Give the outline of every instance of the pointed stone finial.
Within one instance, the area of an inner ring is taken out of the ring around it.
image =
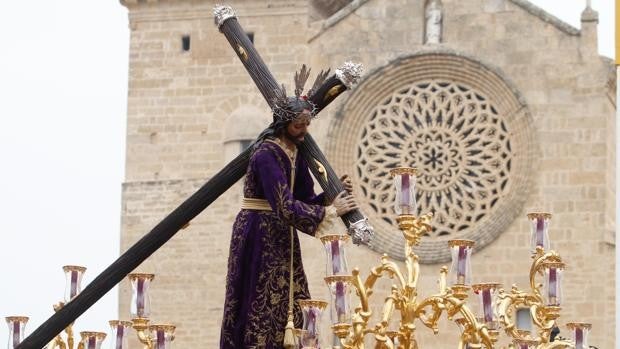
[[[582,13],[581,16],[581,22],[594,22],[598,23],[598,12],[592,9],[591,4],[591,0],[586,0],[586,7]]]

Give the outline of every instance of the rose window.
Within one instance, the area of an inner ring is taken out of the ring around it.
[[[470,228],[489,213],[510,184],[511,147],[508,128],[486,96],[464,85],[447,82],[425,81],[401,89],[378,104],[361,131],[356,168],[363,194],[367,199],[371,207],[386,223],[395,224],[393,211],[391,206],[395,195],[387,171],[391,168],[401,166],[411,166],[418,168],[417,193],[420,213],[432,211],[435,215],[433,236],[450,235]]]
[[[401,250],[404,242],[398,235],[394,205],[395,194],[389,172],[392,168],[406,166],[417,168],[416,196],[419,214],[433,211],[433,230],[422,241],[416,252],[424,263],[442,262],[451,259],[445,248],[448,239],[459,238],[475,240],[479,250],[506,230],[515,218],[521,214],[531,186],[536,150],[533,122],[527,106],[518,91],[501,72],[461,53],[436,50],[400,57],[370,73],[358,86],[336,114],[327,141],[328,157],[338,172],[352,174],[360,207],[375,228],[376,237],[371,248],[396,258],[403,258]]]

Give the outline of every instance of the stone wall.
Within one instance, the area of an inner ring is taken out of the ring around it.
[[[603,348],[614,348],[615,273],[613,232],[615,228],[614,209],[614,107],[605,88],[609,75],[609,62],[592,53],[592,37],[546,17],[542,17],[524,1],[495,0],[473,1],[443,0],[443,43],[438,46],[423,46],[423,0],[382,0],[356,1],[328,19],[308,26],[308,6],[304,0],[254,1],[232,1],[244,29],[254,33],[256,47],[278,80],[291,86],[293,73],[303,61],[309,63],[314,72],[326,67],[336,67],[346,60],[362,61],[369,71],[389,66],[399,58],[423,50],[449,50],[475,58],[498,71],[519,92],[530,114],[535,141],[532,184],[523,207],[515,207],[517,218],[496,239],[474,255],[472,264],[475,282],[496,281],[509,288],[513,283],[525,288],[530,266],[527,211],[544,210],[553,213],[550,233],[552,244],[568,264],[564,279],[565,303],[560,323],[563,335],[569,336],[563,324],[570,321],[593,322],[590,344]],[[129,247],[225,164],[223,145],[229,135],[224,135],[229,115],[249,107],[268,113],[266,105],[227,42],[212,23],[212,2],[177,1],[125,2],[130,11],[131,37],[126,180],[123,193],[122,251]],[[241,186],[237,184],[140,267],[140,271],[157,273],[152,286],[153,320],[177,324],[176,348],[217,347],[219,339],[230,228],[238,209]],[[305,236],[301,237],[304,262],[313,298],[329,299],[324,284],[325,256],[318,240]],[[341,97],[314,122],[311,130],[330,158],[340,156],[329,151],[330,138],[342,136],[335,131],[339,120],[346,117],[348,97]],[[457,327],[443,319],[437,336],[419,323],[420,348],[450,347],[456,344]],[[363,248],[349,248],[349,267],[358,266],[365,276],[381,255]],[[420,296],[435,294],[440,263],[421,266]],[[376,288],[373,304],[376,314],[393,281],[381,280]],[[120,318],[128,318],[130,291],[126,281],[120,289]],[[182,50],[182,37],[190,35],[191,48],[187,53]],[[370,89],[354,92],[369,98],[379,91]],[[329,315],[324,316],[323,332],[329,332]],[[353,173],[353,168],[338,168],[339,172]],[[357,132],[341,128],[342,132]]]

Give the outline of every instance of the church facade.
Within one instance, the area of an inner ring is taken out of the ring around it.
[[[559,321],[562,336],[570,336],[564,324],[575,320],[594,324],[589,343],[600,348],[615,347],[615,79],[612,60],[597,55],[597,12],[586,7],[578,30],[524,0],[236,0],[229,3],[277,80],[291,89],[294,73],[304,62],[312,68],[311,78],[322,69],[335,68],[350,60],[364,64],[366,72],[358,85],[337,99],[313,121],[310,130],[338,174],[348,173],[353,179],[359,204],[377,231],[372,250],[351,245],[348,250],[349,268],[358,267],[366,277],[383,253],[402,261],[402,238],[397,228],[392,203],[394,195],[387,171],[396,166],[416,166],[419,211],[434,212],[433,230],[416,251],[422,263],[418,294],[423,298],[436,293],[439,269],[451,260],[446,241],[459,237],[477,242],[472,264],[474,282],[500,282],[508,291],[513,284],[528,289],[530,257],[528,212],[549,211],[553,216],[550,226],[551,247],[568,263],[563,278],[564,303]],[[223,35],[213,25],[212,1],[166,0],[121,0],[129,10],[130,50],[126,169],[123,197],[121,249],[125,251],[247,146],[271,120],[268,107]],[[146,261],[138,270],[156,274],[151,290],[154,321],[177,324],[176,348],[210,348],[218,346],[231,226],[240,206],[242,191],[239,182]],[[323,245],[316,239],[302,235],[303,260],[313,298],[328,300]],[[459,331],[454,324],[442,318],[438,336],[420,323],[417,330],[420,348],[456,347]],[[374,323],[393,280],[381,280],[373,292]],[[129,313],[130,286],[124,281],[120,289],[120,318]],[[329,345],[329,313],[323,315],[324,346]]]

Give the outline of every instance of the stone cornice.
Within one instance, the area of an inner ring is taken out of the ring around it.
[[[122,5],[126,6],[129,10],[129,18],[131,22],[152,21],[193,20],[205,19],[212,20],[214,3],[210,2],[190,0],[119,0]],[[303,15],[307,14],[307,8],[298,4],[288,5],[284,3],[280,4],[269,4],[264,6],[248,3],[248,5],[242,6],[234,9],[239,18],[247,18],[269,16],[278,16]],[[162,6],[165,6],[165,11],[162,11]],[[192,7],[186,6],[193,3]]]
[[[511,0],[509,1],[522,8],[531,14],[563,31],[564,33],[575,36],[580,35],[580,30],[563,21],[527,0]]]
[[[543,21],[554,26],[566,34],[574,36],[580,35],[580,30],[563,21],[544,10],[538,7],[527,0],[509,0],[509,1],[525,10],[529,13],[537,17]],[[355,0],[341,9],[325,20],[318,31],[310,36],[308,42],[311,42],[320,36],[329,29],[347,17],[370,0]]]

